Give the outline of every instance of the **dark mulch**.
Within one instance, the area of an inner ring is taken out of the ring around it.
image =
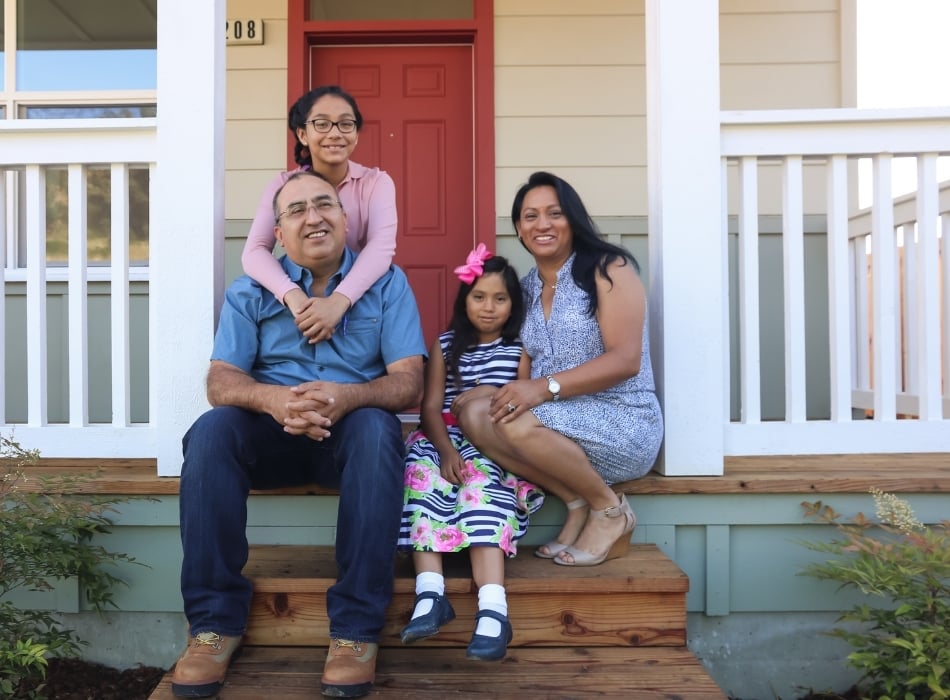
[[[45,683],[42,684],[45,697],[49,700],[147,700],[166,672],[165,669],[141,666],[120,671],[103,665],[76,659],[62,659],[54,658],[49,660]]]
[[[843,693],[825,692],[811,692],[803,696],[798,700],[861,700],[862,696],[857,687],[858,686],[854,686]]]

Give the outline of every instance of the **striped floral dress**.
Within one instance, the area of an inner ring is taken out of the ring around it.
[[[401,550],[456,552],[471,546],[498,546],[509,557],[516,556],[516,542],[527,532],[529,516],[543,505],[544,494],[538,487],[515,476],[478,452],[453,423],[449,408],[458,394],[482,384],[501,386],[516,378],[522,347],[520,340],[509,344],[500,338],[494,342],[475,346],[460,357],[461,389],[456,388],[453,375],[447,377],[443,410],[450,438],[464,460],[463,484],[454,485],[441,477],[438,451],[420,430],[408,437],[405,477],[405,499],[398,545]],[[439,337],[443,358],[447,355],[452,339],[452,332],[446,332]]]

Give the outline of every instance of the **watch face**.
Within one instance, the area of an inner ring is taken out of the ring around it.
[[[548,383],[548,388],[551,393],[557,395],[560,391],[560,385],[554,378],[549,378]]]

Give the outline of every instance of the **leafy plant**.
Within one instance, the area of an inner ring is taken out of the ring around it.
[[[114,605],[113,588],[123,582],[106,568],[121,561],[137,563],[130,556],[111,552],[93,542],[94,537],[110,533],[113,524],[110,515],[124,498],[69,495],[76,492],[93,475],[63,476],[39,480],[39,488],[23,488],[29,479],[23,468],[38,461],[38,451],[24,449],[13,438],[0,435],[0,589],[0,697],[41,697],[42,689],[17,696],[18,688],[36,685],[28,682],[44,677],[48,656],[77,656],[84,642],[71,630],[63,628],[50,612],[38,610],[21,610],[5,597],[13,590],[43,591],[52,589],[56,580],[75,577],[88,602],[97,612]]]
[[[803,543],[811,550],[834,554],[837,558],[806,566],[804,574],[823,580],[838,581],[842,588],[853,588],[880,602],[873,606],[872,601],[856,605],[839,618],[839,622],[858,623],[860,627],[838,628],[831,633],[846,641],[853,649],[848,658],[849,664],[864,673],[860,686],[865,697],[877,700],[938,700],[950,698],[950,520],[928,527],[918,521],[909,503],[894,495],[871,489],[875,503],[877,523],[860,513],[848,522],[842,522],[840,514],[820,501],[802,504],[807,516],[836,527],[839,536],[831,541]]]

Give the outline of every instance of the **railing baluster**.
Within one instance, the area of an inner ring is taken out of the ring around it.
[[[804,422],[806,418],[806,409],[804,277],[803,178],[802,160],[801,156],[787,156],[783,162],[783,203],[782,207],[785,330],[785,421],[793,423]]]
[[[916,396],[919,388],[918,377],[918,326],[917,311],[920,300],[917,291],[917,272],[918,248],[914,224],[905,224],[900,227],[902,249],[898,249],[898,265],[900,285],[899,290],[901,302],[898,307],[899,330],[896,340],[896,348],[898,360],[898,372],[897,377],[898,391]],[[916,414],[917,408],[910,412]]]
[[[938,214],[937,157],[936,153],[928,153],[918,157],[917,196],[917,272],[915,276],[917,303],[915,318],[916,324],[916,392],[919,396],[919,419],[925,421],[939,420],[943,418],[941,390],[940,343],[940,291],[939,244],[937,236]],[[945,293],[950,280],[945,275],[943,283]]]
[[[756,423],[761,420],[759,290],[759,273],[758,176],[757,157],[743,157],[739,164],[738,262],[739,330],[741,421],[745,423]]]
[[[853,368],[849,310],[854,308],[849,292],[849,283],[852,278],[849,274],[848,243],[847,158],[841,154],[829,158],[827,165],[826,195],[827,199],[827,228],[829,341],[830,419],[836,422],[851,421],[851,387]]]
[[[895,350],[895,337],[897,328],[896,283],[896,250],[891,191],[892,155],[880,154],[873,158],[872,251],[873,369],[874,415],[875,421],[893,421],[896,417],[896,392],[895,369],[897,362]]]
[[[862,236],[851,239],[851,257],[854,269],[853,275],[855,308],[852,315],[854,327],[856,377],[854,387],[859,390],[871,391],[870,317],[869,266],[868,250],[871,236]]]
[[[88,226],[87,217],[87,173],[85,165],[71,163],[68,167],[68,302],[69,422],[72,427],[88,426],[88,332],[87,237]]]
[[[726,425],[731,419],[732,384],[731,377],[731,333],[727,330],[730,326],[730,294],[723,294],[722,327],[728,331],[723,334],[723,386],[725,390],[723,394],[723,421]],[[729,190],[728,186],[729,162],[727,158],[722,158],[720,162],[721,168],[721,219],[722,269],[721,274],[728,291],[730,278],[729,269]]]
[[[942,314],[940,321],[942,332],[942,376],[943,394],[946,398],[946,403],[950,404],[950,213],[942,213],[941,218],[941,251],[942,273],[942,298],[941,302]],[[950,408],[944,411],[944,418],[950,418]]]
[[[0,295],[0,336],[5,340],[0,345],[0,372],[5,378],[6,366],[6,342],[7,334],[6,311],[6,264],[8,237],[7,232],[7,222],[8,218],[7,199],[8,172],[0,167]],[[5,389],[6,381],[0,381],[0,425],[6,424],[6,394]]]
[[[45,170],[37,165],[27,165],[25,176],[27,275],[26,321],[27,329],[27,368],[28,424],[33,428],[47,425],[47,327],[46,250],[46,179]]]
[[[113,426],[120,427],[128,426],[131,419],[129,312],[129,179],[127,163],[112,164],[111,173],[111,250],[110,254],[112,373],[112,404]]]

